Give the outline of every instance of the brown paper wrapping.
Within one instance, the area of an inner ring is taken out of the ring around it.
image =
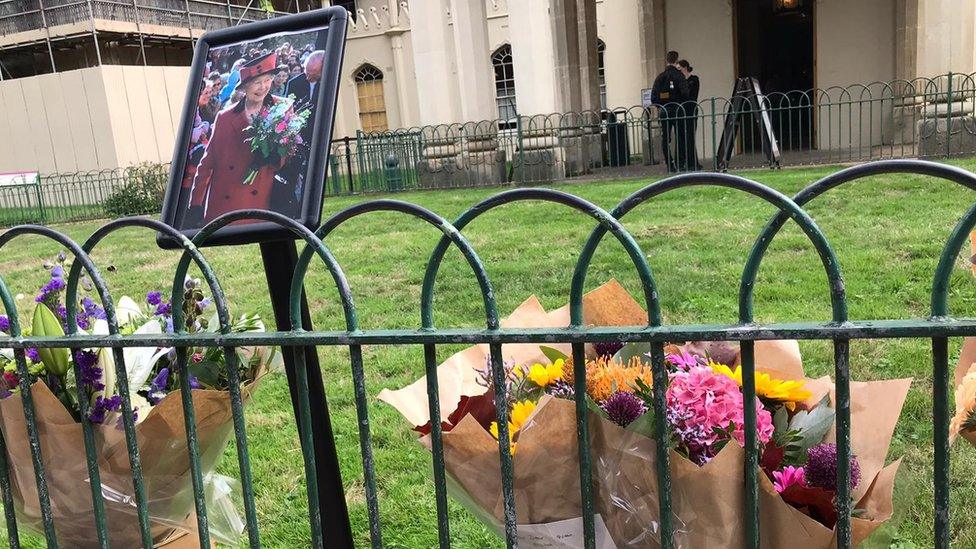
[[[42,455],[57,536],[61,546],[69,548],[94,547],[97,539],[82,429],[44,383],[36,381],[31,388],[36,415]],[[177,389],[160,401],[136,427],[137,438],[153,536],[158,543],[172,539],[181,531],[195,532],[196,522],[188,520],[194,510],[194,505],[181,396]],[[111,424],[95,427],[97,455],[109,541],[113,547],[141,547],[130,464],[123,431]],[[40,532],[43,527],[30,448],[21,398],[15,395],[0,401],[0,425],[7,448],[12,492],[20,524]],[[232,416],[229,393],[224,391],[193,390],[193,398],[202,470],[206,472],[213,470],[229,439],[232,429]],[[248,399],[254,384],[244,388],[244,397]]]
[[[579,517],[581,513],[579,467],[576,431],[575,406],[572,401],[544,396],[525,426],[519,432],[513,462],[514,468],[513,481],[517,517],[520,524],[538,524]],[[504,520],[504,514],[498,442],[469,414],[452,430],[443,434],[445,467],[454,485],[462,490],[479,509],[487,512],[499,526]],[[430,435],[421,438],[421,443],[430,450]]]
[[[597,483],[598,511],[603,517],[618,547],[657,547],[660,516],[656,470],[656,445],[652,439],[625,430],[602,418],[591,415],[594,434],[594,477]],[[745,547],[743,462],[744,449],[731,441],[711,462],[699,467],[674,451],[670,453],[675,548],[717,547],[730,548]],[[852,518],[853,542],[857,545],[891,517],[894,480],[900,461],[882,467],[892,434],[911,380],[889,381],[852,384],[852,449],[861,466],[862,478],[854,492],[855,508],[866,510],[866,518]],[[773,549],[792,546],[815,549],[835,546],[834,532],[782,500],[765,474],[760,473],[760,534],[763,547]],[[886,398],[868,401],[880,391],[885,391]]]
[[[617,547],[658,547],[659,519],[654,441],[591,414],[592,456],[597,509]],[[551,522],[580,516],[579,484],[575,408],[572,401],[543,397],[528,426],[519,434],[513,462],[518,524]],[[676,547],[744,547],[744,450],[733,441],[709,463],[700,467],[671,451],[673,509]],[[866,517],[852,519],[854,542],[861,542],[891,516],[894,479],[900,461],[885,466],[890,439],[912,380],[904,379],[851,384],[852,448],[859,461],[863,478],[855,491],[856,508],[865,510]],[[469,414],[443,436],[445,461],[451,493],[483,520],[498,528],[503,519],[501,481],[497,441]],[[785,547],[826,548],[833,544],[834,532],[782,500],[765,474],[760,473],[760,503],[762,547],[772,549]],[[461,397],[483,395],[487,389],[475,383],[475,371],[484,367],[488,349],[475,346],[455,354],[438,367],[442,422],[458,407]],[[584,320],[587,325],[645,326],[648,315],[621,285],[613,280],[584,296]],[[755,346],[756,367],[780,379],[805,379],[797,341],[756,341]],[[414,427],[429,422],[425,377],[400,390],[383,390],[378,397],[398,409]],[[522,303],[502,324],[507,327],[557,327],[569,325],[569,306],[546,313],[534,296]],[[529,364],[546,360],[536,345],[505,345],[503,358]],[[733,366],[739,362],[736,344],[697,342],[688,345],[718,358],[724,352]],[[826,394],[833,400],[833,383],[826,377],[807,381],[812,394],[807,404],[814,405]],[[568,354],[569,345],[552,344],[556,348]],[[430,449],[429,435],[421,442]]]

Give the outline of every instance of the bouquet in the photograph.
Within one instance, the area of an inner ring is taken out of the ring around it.
[[[68,547],[89,547],[97,542],[78,395],[79,385],[87,404],[87,419],[93,424],[109,541],[113,546],[130,547],[141,545],[131,470],[122,423],[122,398],[118,391],[113,352],[108,347],[76,350],[59,349],[27,349],[26,356],[53,521],[60,545]],[[175,348],[123,348],[123,355],[153,537],[158,544],[196,530],[191,475]],[[201,463],[205,479],[211,535],[219,541],[235,544],[244,529],[231,498],[235,482],[213,472],[233,432],[226,359],[221,348],[188,348],[186,373],[192,392]],[[0,425],[6,445],[13,497],[19,524],[36,531],[44,531],[13,350],[0,350]],[[64,297],[66,267],[64,255],[48,265],[51,277],[34,300],[31,325],[23,330],[25,334],[50,337],[64,335],[67,321]],[[173,331],[171,304],[159,291],[150,291],[142,305],[122,296],[116,309],[121,334],[161,334]],[[184,288],[184,316],[188,332],[214,331],[219,327],[210,298],[206,297],[199,280],[187,279]],[[248,400],[258,379],[274,364],[276,354],[274,348],[252,347],[238,349],[238,371],[243,397]],[[80,302],[76,319],[80,331],[98,335],[109,334],[104,310],[88,296]],[[260,318],[253,314],[236,320],[234,331],[264,331]],[[9,319],[0,316],[0,330],[9,331]]]
[[[308,121],[310,110],[306,108],[296,112],[293,108],[294,98],[278,98],[272,105],[263,107],[255,116],[246,130],[250,136],[246,138],[254,157],[250,170],[243,180],[243,185],[251,185],[262,167],[278,169],[298,153],[299,147],[304,143],[301,133]]]
[[[530,548],[583,546],[583,527],[575,407],[571,383],[567,381],[571,366],[564,357],[570,352],[570,345],[509,344],[503,347],[510,440],[513,461],[513,477],[519,546]],[[487,345],[477,345],[455,354],[437,367],[445,464],[450,495],[501,536],[504,518],[498,435]],[[583,296],[585,322],[596,325],[638,325],[646,322],[646,314],[637,305],[617,310],[613,296],[624,289],[613,281]],[[421,443],[430,449],[430,422],[425,377],[404,388],[382,391],[378,397],[396,408],[422,436]],[[569,306],[547,313],[533,295],[500,324],[504,327],[566,327],[569,323]],[[614,548],[601,516],[595,517],[597,549]],[[640,375],[649,381],[649,370],[641,369]]]

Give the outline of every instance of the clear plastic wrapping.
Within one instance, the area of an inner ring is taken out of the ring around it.
[[[82,428],[44,384],[38,381],[32,387],[46,480],[58,542],[64,547],[91,547],[96,545],[97,536]],[[181,398],[178,390],[168,395],[136,426],[137,438],[153,539],[158,544],[172,539],[181,533],[197,531],[191,475]],[[229,393],[221,391],[194,390],[194,408],[211,535],[217,541],[236,545],[243,530],[243,523],[234,508],[232,497],[237,482],[212,473],[232,433],[232,418]],[[141,545],[136,501],[125,437],[121,429],[111,424],[96,426],[95,433],[101,490],[110,544],[114,547],[135,547]],[[11,486],[19,526],[43,533],[43,524],[21,397],[15,395],[0,402],[0,423],[7,449]]]

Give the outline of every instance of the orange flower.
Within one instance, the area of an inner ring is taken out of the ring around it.
[[[587,392],[589,396],[598,402],[602,402],[616,392],[634,392],[636,388],[636,380],[640,379],[649,386],[652,384],[652,374],[651,367],[641,362],[639,357],[634,357],[625,365],[604,357],[588,361],[586,369]]]

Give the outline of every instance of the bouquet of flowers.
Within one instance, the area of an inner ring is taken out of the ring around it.
[[[677,547],[735,547],[743,544],[742,507],[744,500],[744,401],[737,345],[726,343],[695,343],[667,348],[666,418],[671,448],[673,539]],[[837,452],[833,440],[832,384],[828,378],[806,379],[796,341],[756,342],[757,434],[761,449],[760,507],[763,542],[775,548],[798,542],[801,547],[830,547],[836,517]],[[531,547],[582,547],[582,527],[575,426],[574,371],[567,345],[541,346],[506,346],[506,397],[509,404],[509,443],[513,453],[519,543]],[[588,346],[585,386],[591,426],[598,547],[644,547],[657,545],[660,523],[652,399],[652,374],[647,345],[607,343]],[[443,412],[445,462],[453,495],[490,525],[500,529],[502,518],[497,429],[484,349],[475,346],[452,357],[438,368]],[[888,445],[911,379],[852,384],[852,459],[853,531],[856,544],[891,516],[891,498],[897,462],[885,467]],[[642,325],[647,313],[613,280],[584,297],[584,319],[588,325]],[[423,434],[427,429],[425,379],[398,391],[384,391],[379,398],[397,407]],[[507,319],[508,326],[565,326],[568,322],[568,307],[546,314],[532,297]]]
[[[246,130],[250,134],[247,139],[254,157],[250,170],[243,180],[243,185],[251,185],[262,167],[269,166],[276,170],[281,167],[291,158],[297,154],[299,146],[304,143],[300,133],[308,121],[310,110],[306,108],[296,113],[293,108],[294,98],[279,99],[270,106],[263,107],[254,117]]]
[[[955,371],[955,400],[956,412],[950,423],[950,443],[960,436],[976,447],[976,338],[965,337]]]
[[[128,454],[122,424],[122,398],[118,391],[112,350],[108,348],[79,349],[73,354],[67,349],[27,349],[26,356],[43,460],[58,542],[67,547],[89,547],[97,541],[78,399],[78,387],[87,403],[87,420],[93,423],[108,533],[112,546],[131,547],[141,544]],[[195,530],[193,493],[180,388],[180,374],[174,348],[126,348],[122,350],[154,540],[160,543]],[[225,355],[221,349],[189,348],[185,374],[192,389],[201,462],[205,477],[211,533],[218,540],[235,544],[244,527],[231,502],[231,481],[212,472],[233,431]],[[0,426],[7,448],[13,497],[20,524],[42,533],[43,526],[16,366],[12,349],[0,349]],[[63,253],[47,265],[51,276],[35,299],[32,322],[23,332],[37,336],[64,336],[67,322],[64,301],[66,259]],[[121,334],[160,334],[173,331],[171,305],[159,291],[150,291],[143,306],[128,297],[121,298],[116,309]],[[189,332],[214,331],[219,326],[198,280],[188,278],[184,287],[185,326]],[[238,371],[244,397],[248,399],[258,379],[269,370],[277,357],[274,348],[239,348]],[[80,331],[101,335],[109,334],[104,311],[91,297],[82,298],[76,320]],[[243,316],[234,324],[234,331],[264,331],[259,316]],[[0,331],[9,331],[9,319],[0,315]]]

